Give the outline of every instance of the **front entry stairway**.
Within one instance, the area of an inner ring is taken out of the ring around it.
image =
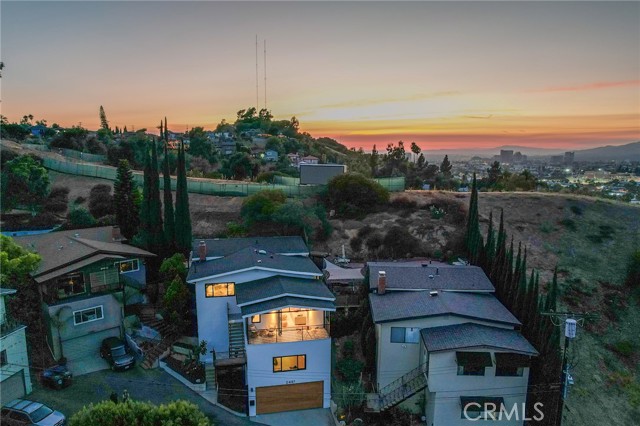
[[[380,393],[367,394],[367,398],[365,411],[370,412],[381,412],[398,404],[419,392],[427,387],[427,377],[424,369],[424,365],[420,365],[417,369],[412,370],[388,385],[380,389]]]

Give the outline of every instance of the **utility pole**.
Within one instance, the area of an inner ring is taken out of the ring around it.
[[[562,419],[564,403],[568,395],[568,389],[569,385],[573,385],[574,381],[570,373],[571,366],[567,363],[568,351],[570,341],[576,337],[578,325],[582,325],[586,319],[595,319],[599,317],[595,314],[585,313],[561,312],[541,312],[541,315],[551,317],[552,323],[556,326],[564,326],[564,333],[565,337],[562,362],[561,375],[561,390],[557,407],[556,422],[558,426],[562,426]]]

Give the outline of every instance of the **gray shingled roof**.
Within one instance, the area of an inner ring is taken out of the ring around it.
[[[327,299],[332,301],[336,298],[321,280],[296,278],[281,276],[276,276],[244,283],[236,284],[235,289],[237,305],[251,304],[256,301],[272,298],[279,297],[286,295]]]
[[[255,249],[247,247],[238,251],[223,258],[214,259],[203,262],[194,259],[188,273],[187,281],[192,282],[199,279],[250,268],[264,268],[291,271],[318,275],[322,277],[322,273],[309,257],[303,256],[291,256],[276,254],[261,254]]]
[[[332,311],[336,310],[334,301],[330,301],[315,299],[309,299],[287,296],[241,307],[242,316],[245,317],[264,312],[268,312],[289,307],[309,308]]]
[[[473,318],[517,325],[521,323],[491,294],[467,292],[438,292],[438,296],[432,296],[426,291],[394,291],[383,295],[373,294],[369,295],[371,309],[374,322],[378,323],[450,314],[469,318]]]
[[[101,253],[105,253],[121,255],[128,257],[144,257],[155,256],[153,253],[113,240],[111,226],[52,232],[33,235],[13,237],[14,241],[19,245],[28,250],[40,254],[42,259],[37,270],[31,275],[35,277],[75,263],[80,260]]]
[[[482,269],[476,266],[440,265],[429,265],[426,261],[424,265],[413,263],[381,262],[368,262],[369,272],[369,285],[371,289],[377,288],[378,272],[386,271],[386,289],[391,290],[434,290],[495,291],[494,287]]]
[[[537,350],[516,330],[505,329],[472,323],[464,323],[455,325],[427,328],[421,330],[422,341],[427,351],[432,352],[478,347],[490,347],[506,351],[512,351],[517,353],[535,356],[538,354]]]
[[[264,250],[270,253],[286,254],[299,253],[309,253],[308,248],[301,237],[297,236],[287,236],[283,237],[262,237],[240,238],[216,239],[194,239],[192,244],[193,256],[194,261],[198,256],[198,249],[200,241],[205,241],[207,248],[207,257],[224,257],[246,248],[250,248],[260,250]]]

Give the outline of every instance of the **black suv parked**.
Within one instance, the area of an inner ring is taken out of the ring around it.
[[[120,339],[115,337],[110,337],[103,340],[100,350],[100,356],[105,359],[111,366],[111,370],[126,370],[131,368],[135,365],[135,360],[128,348],[126,343]]]

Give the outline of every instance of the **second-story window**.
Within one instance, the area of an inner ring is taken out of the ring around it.
[[[137,259],[131,259],[126,261],[118,262],[117,264],[120,273],[124,273],[138,271],[139,269],[139,260]]]
[[[83,276],[81,273],[74,273],[61,278],[57,282],[57,292],[59,298],[70,297],[76,295],[85,293],[85,288]]]
[[[0,350],[0,366],[4,366],[8,363],[7,352],[6,350],[2,350],[1,352]]]
[[[306,355],[294,355],[290,356],[273,357],[273,372],[283,372],[295,370],[302,370],[306,369]]]
[[[530,362],[529,356],[510,353],[495,353],[496,365],[496,369],[495,376],[520,377],[524,375],[524,368],[529,366]]]
[[[488,352],[456,352],[456,361],[458,366],[457,371],[457,375],[480,376],[485,376],[485,368],[493,366],[490,353]]]
[[[78,311],[74,311],[74,325],[77,325],[103,319],[103,306],[97,306],[86,309]]]
[[[420,329],[416,327],[391,327],[391,337],[390,339],[391,343],[406,343],[417,344],[419,341]]]
[[[205,284],[205,295],[207,298],[212,297],[220,297],[235,296],[235,283],[218,283],[216,284]]]

